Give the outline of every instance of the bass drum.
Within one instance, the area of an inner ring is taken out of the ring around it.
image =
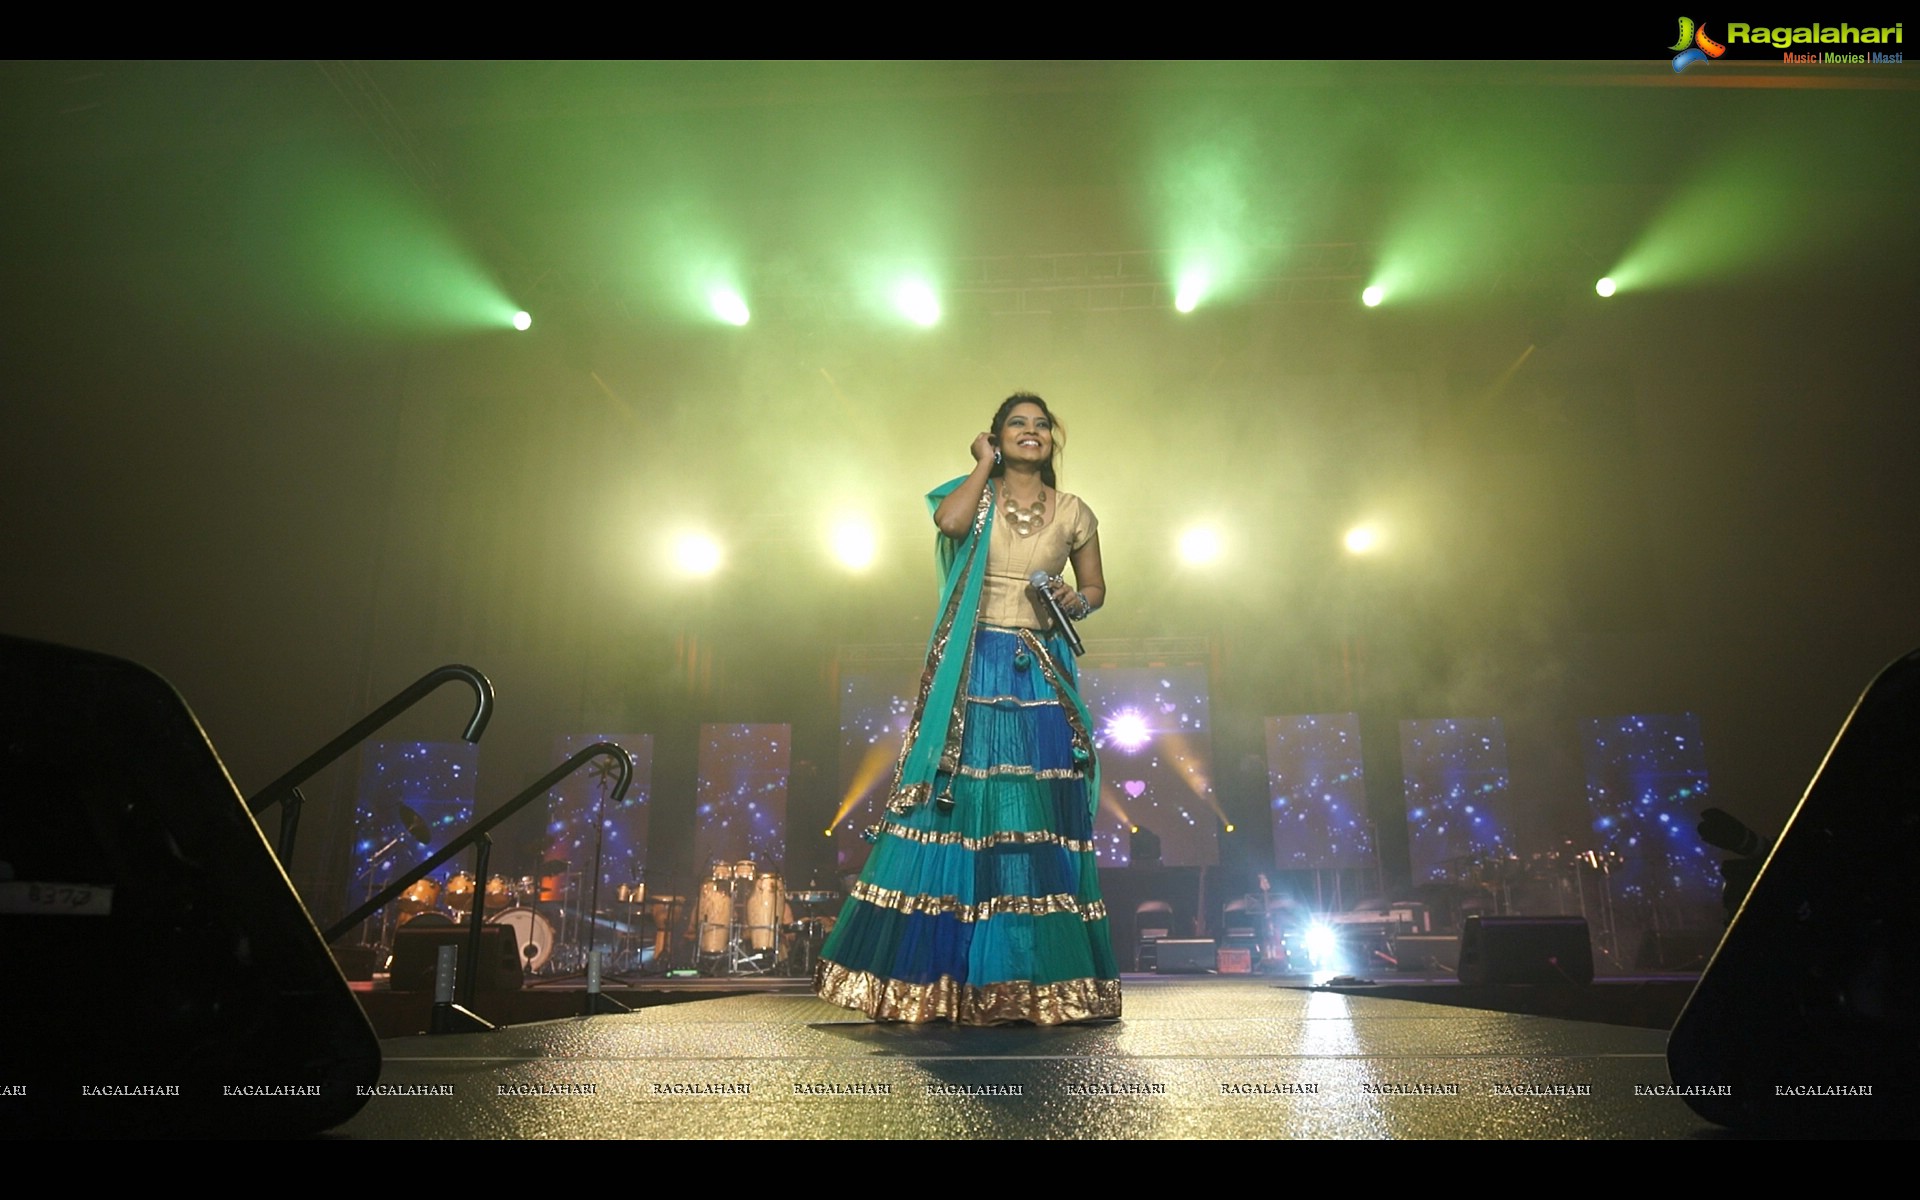
[[[546,916],[534,909],[516,906],[505,910],[489,918],[487,924],[508,926],[514,930],[520,959],[526,971],[530,974],[539,972],[551,959],[556,943],[555,928]]]
[[[748,947],[755,952],[774,950],[778,946],[785,900],[784,890],[780,874],[772,872],[763,872],[757,877],[747,898],[743,935]]]
[[[733,915],[733,899],[730,886],[726,883],[710,879],[702,885],[697,910],[697,951],[703,955],[718,955],[726,952]]]

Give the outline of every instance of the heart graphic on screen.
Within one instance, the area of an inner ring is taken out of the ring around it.
[[[1146,791],[1146,782],[1138,780],[1124,781],[1123,788],[1130,798],[1138,798]]]

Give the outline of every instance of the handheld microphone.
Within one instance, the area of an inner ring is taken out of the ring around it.
[[[1029,576],[1030,585],[1037,591],[1044,600],[1056,623],[1057,627],[1063,631],[1075,655],[1085,655],[1084,645],[1076,630],[1049,589],[1052,578],[1046,571],[1036,571]]]

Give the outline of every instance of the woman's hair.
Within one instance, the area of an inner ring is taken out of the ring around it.
[[[1013,409],[1023,403],[1037,405],[1049,421],[1052,434],[1052,448],[1049,459],[1040,472],[1044,485],[1057,489],[1056,464],[1064,449],[1065,427],[1042,398],[1032,393],[1017,392],[1001,403],[993,416],[989,431],[998,445],[1004,423]],[[1004,465],[997,463],[990,474],[996,478],[1004,473]]]

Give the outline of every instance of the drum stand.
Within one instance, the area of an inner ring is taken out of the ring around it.
[[[728,959],[728,974],[768,974],[773,970],[777,960],[774,950],[758,951],[751,950],[743,939],[758,927],[732,922],[730,926],[727,951]]]

